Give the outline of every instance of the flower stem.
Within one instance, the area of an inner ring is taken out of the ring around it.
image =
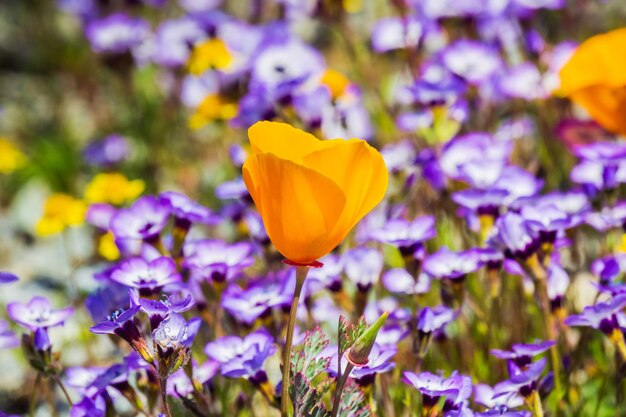
[[[543,417],[544,415],[543,409],[540,396],[539,395],[538,391],[534,390],[536,391],[533,391],[531,399],[532,403],[532,410],[531,410],[533,417]]]
[[[37,389],[41,380],[41,374],[38,373],[34,382],[30,400],[29,409],[29,416],[32,417],[35,415],[36,404],[37,400],[37,393],[38,393]]]
[[[339,411],[340,401],[341,397],[341,393],[346,382],[354,366],[348,362],[346,368],[336,386],[334,396],[333,407],[331,417],[336,417]]]
[[[165,378],[160,378],[160,390],[162,402],[162,410],[164,414],[168,417],[172,417],[169,407],[167,399],[167,379]]]
[[[291,352],[293,340],[293,335],[297,309],[299,302],[301,291],[308,272],[309,267],[297,266],[296,269],[296,285],[290,311],[285,344],[283,352],[283,374],[282,379],[281,412],[281,417],[288,417],[288,403],[290,378],[291,358]]]
[[[61,380],[57,375],[53,379],[63,393],[70,407],[74,405],[69,394],[67,390]]]

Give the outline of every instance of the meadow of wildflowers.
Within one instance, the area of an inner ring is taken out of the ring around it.
[[[0,2],[0,416],[289,417],[609,417],[626,415],[626,5],[617,0],[40,0]]]

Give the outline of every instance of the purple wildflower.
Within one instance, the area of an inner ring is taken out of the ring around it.
[[[512,361],[521,368],[524,368],[530,364],[533,357],[546,351],[556,344],[554,341],[545,341],[543,342],[538,342],[531,344],[513,344],[511,347],[511,351],[506,351],[495,349],[491,350],[491,353],[498,358]]]
[[[149,262],[141,258],[133,258],[123,261],[111,274],[111,279],[116,282],[131,288],[136,288],[143,292],[152,293],[158,292],[165,286],[180,282],[181,278],[176,269],[176,265],[172,259],[167,257],[159,257]]]
[[[97,52],[118,53],[128,52],[133,48],[139,45],[149,35],[149,25],[145,20],[131,17],[123,13],[117,13],[98,20],[94,20],[89,23],[86,28],[86,35],[90,42],[92,49]]]
[[[157,237],[166,225],[169,219],[170,209],[168,205],[153,196],[144,196],[139,199],[129,208],[120,209],[113,217],[110,222],[110,228],[117,239],[128,239],[149,241]]]
[[[220,363],[220,367],[222,375],[235,378],[241,377],[248,378],[255,377],[259,372],[263,372],[263,365],[267,358],[274,354],[276,349],[271,336],[264,330],[258,330],[242,338],[235,336],[224,336],[206,345],[205,352],[210,358]]]

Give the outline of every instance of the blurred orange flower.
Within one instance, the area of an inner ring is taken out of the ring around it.
[[[282,123],[268,122],[258,122],[248,130],[252,152],[243,165],[243,179],[263,219],[268,235],[278,251],[290,261],[302,265],[311,264],[334,249],[346,236],[356,223],[377,205],[384,196],[388,183],[388,173],[381,154],[361,139],[338,139],[322,141],[307,133]]]
[[[591,37],[580,45],[569,60],[560,71],[561,86],[559,92],[564,95],[569,97],[588,112],[590,116],[606,129],[616,133],[626,134],[626,55],[619,52],[626,48],[626,28],[616,30]]]

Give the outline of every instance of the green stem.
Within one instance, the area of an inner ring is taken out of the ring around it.
[[[163,378],[160,378],[160,390],[162,402],[162,409],[164,414],[168,417],[172,417],[169,407],[167,399],[167,379]]]
[[[283,366],[281,404],[281,417],[288,417],[288,404],[291,362],[291,352],[293,340],[293,335],[297,309],[299,302],[301,291],[308,272],[308,267],[298,266],[296,269],[296,285],[290,311],[285,344],[283,352]]]
[[[55,376],[53,378],[55,382],[61,390],[63,393],[70,407],[73,406],[73,402],[66,388],[59,377]]]
[[[36,378],[33,385],[33,389],[31,395],[29,407],[29,415],[30,417],[34,417],[35,413],[36,405],[37,389],[41,380],[41,375],[37,374]]]
[[[341,393],[346,382],[354,366],[350,363],[348,363],[344,372],[337,384],[334,395],[333,407],[331,417],[336,417],[339,411],[340,401],[341,397]]]

